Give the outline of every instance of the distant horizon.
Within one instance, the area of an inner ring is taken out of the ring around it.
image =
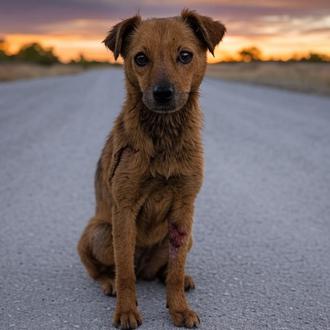
[[[261,50],[253,46],[247,47],[240,50],[231,56],[218,59],[214,58],[213,61],[208,61],[208,64],[229,63],[238,63],[255,61],[262,62],[285,62],[289,61],[304,62],[330,62],[330,55],[322,53],[310,52],[298,54],[294,53],[285,58],[266,57],[262,55]],[[109,60],[109,58],[103,59],[87,58],[82,53],[78,54],[78,58],[73,58],[63,61],[54,51],[52,47],[45,47],[40,43],[35,41],[24,44],[15,52],[9,52],[10,45],[4,40],[0,38],[0,51],[4,50],[6,55],[8,55],[7,60],[3,60],[3,61],[15,63],[20,62],[19,57],[15,57],[25,48],[35,45],[40,45],[45,50],[51,50],[51,53],[55,55],[58,59],[59,63],[65,64],[86,62],[86,64],[95,62],[95,64],[100,63],[119,64],[119,65],[123,64],[123,60],[120,56],[117,61]],[[3,47],[6,43],[8,47]]]
[[[12,53],[17,51],[23,44],[37,42],[46,47],[52,47],[61,60],[65,62],[78,58],[81,54],[89,60],[113,61],[113,55],[103,46],[102,41],[108,31],[116,22],[135,14],[138,10],[143,18],[178,15],[184,7],[195,9],[201,14],[210,16],[226,25],[228,32],[223,41],[216,49],[214,59],[210,53],[207,60],[211,63],[235,57],[236,52],[243,48],[254,46],[258,47],[262,52],[262,60],[272,59],[285,60],[294,55],[303,56],[311,52],[330,55],[330,3],[326,0],[316,0],[312,2],[305,0],[268,0],[260,4],[255,0],[216,0],[199,1],[195,0],[185,1],[179,6],[172,0],[160,5],[155,0],[138,0],[133,7],[130,1],[126,0],[119,1],[109,0],[61,0],[57,1],[45,0],[41,3],[36,0],[27,0],[23,2],[17,0],[13,0],[2,5],[2,9],[0,13],[0,37],[8,41],[8,51]]]

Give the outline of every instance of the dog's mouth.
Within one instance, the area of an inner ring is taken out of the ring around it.
[[[142,100],[145,106],[151,111],[161,114],[167,114],[176,112],[183,108],[185,104],[186,104],[189,97],[189,93],[177,93],[170,99],[165,102],[164,101],[160,102],[156,100],[155,99],[150,93],[146,92],[147,93],[143,93],[143,95]]]
[[[179,110],[181,110],[175,106],[169,105],[155,105],[151,107],[150,107],[147,105],[146,105],[148,109],[154,112],[162,114],[167,114],[175,112]]]

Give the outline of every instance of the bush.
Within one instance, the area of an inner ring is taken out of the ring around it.
[[[327,57],[325,55],[316,53],[310,53],[305,60],[308,62],[315,62],[313,63],[325,62],[327,61]]]
[[[262,53],[261,52],[257,47],[248,47],[250,48],[245,48],[239,51],[239,56],[241,61],[247,62],[256,61],[260,61]]]
[[[8,61],[9,57],[6,53],[5,51],[0,49],[0,62]]]
[[[0,39],[0,62],[5,62],[9,60],[10,60],[11,57],[7,54],[6,49],[7,49],[7,45],[5,39]]]
[[[47,49],[43,48],[40,44],[36,43],[31,43],[33,44],[29,44],[22,47],[15,56],[16,59],[20,61],[25,62],[34,63],[44,65],[50,65],[55,64],[60,62],[58,58],[54,53],[52,48]]]

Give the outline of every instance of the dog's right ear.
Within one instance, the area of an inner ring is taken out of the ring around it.
[[[138,27],[142,20],[138,14],[132,17],[122,21],[114,26],[111,30],[107,36],[103,41],[103,42],[114,54],[115,61],[119,57],[117,56],[121,55],[125,57],[128,44],[129,38],[137,27]]]

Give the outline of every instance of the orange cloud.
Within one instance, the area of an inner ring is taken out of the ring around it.
[[[294,18],[287,16],[270,15],[247,20],[237,20],[231,19],[223,22],[227,25],[228,32],[223,41],[216,49],[214,58],[209,54],[208,61],[212,63],[220,60],[234,57],[238,50],[252,45],[262,49],[264,59],[272,57],[280,59],[286,59],[294,53],[304,54],[312,51],[321,53],[330,54],[329,32],[330,28],[330,15],[324,15],[317,19],[310,17],[302,17]],[[64,61],[78,58],[81,53],[88,59],[113,61],[113,56],[104,46],[101,42],[112,25],[116,22],[104,19],[84,19],[80,18],[44,24],[38,27],[39,33],[34,34],[12,33],[5,34],[5,38],[10,46],[9,51],[14,53],[25,43],[38,42],[47,47],[53,47],[57,55]]]
[[[6,36],[6,40],[9,46],[9,53],[15,53],[21,47],[26,44],[34,42],[39,42],[42,46],[53,48],[55,53],[57,54],[62,61],[67,62],[73,59],[77,59],[82,53],[87,59],[92,60],[113,61],[113,57],[110,51],[106,49],[102,42],[102,37],[98,38],[84,38],[79,35],[67,35],[63,36],[59,35],[38,35],[30,34],[26,35],[22,34],[15,34]]]

